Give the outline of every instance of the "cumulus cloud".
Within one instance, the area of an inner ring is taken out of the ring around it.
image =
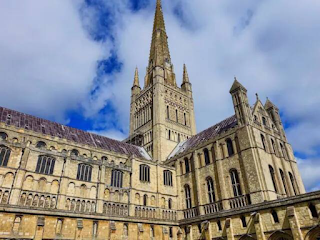
[[[0,98],[1,105],[65,123],[69,120],[65,112],[78,108],[80,103],[86,99],[90,91],[95,75],[97,61],[103,57],[107,57],[110,50],[107,44],[102,45],[98,42],[92,41],[83,27],[79,12],[80,2],[66,0],[46,1],[37,0],[31,1],[3,0],[0,4],[0,70],[1,91]]]

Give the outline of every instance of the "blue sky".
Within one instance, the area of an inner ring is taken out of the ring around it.
[[[319,66],[320,58],[320,2],[315,0],[306,1],[272,0],[227,0],[223,1],[201,0],[162,0],[170,49],[178,83],[181,83],[183,62],[187,64],[190,79],[193,84],[197,130],[200,131],[233,114],[233,108],[229,91],[235,75],[247,89],[251,105],[255,100],[255,92],[259,93],[260,99],[264,102],[267,96],[281,109],[281,115],[285,125],[288,138],[294,149],[307,190],[315,190],[320,188],[320,100],[320,70]],[[0,77],[1,86],[0,105],[117,139],[123,139],[128,135],[130,94],[135,67],[139,67],[140,83],[142,84],[148,59],[154,12],[155,0],[64,0],[48,1],[34,0],[27,3],[16,0],[2,0],[0,4]]]

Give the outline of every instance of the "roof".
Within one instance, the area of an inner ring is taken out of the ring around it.
[[[38,133],[48,135],[53,137],[57,137],[71,141],[78,144],[83,144],[109,151],[121,154],[130,155],[136,156],[141,158],[150,159],[150,157],[143,148],[133,145],[125,143],[95,134],[78,129],[70,127],[54,122],[23,113],[5,108],[0,106],[0,121],[9,125],[29,130]]]
[[[168,158],[171,158],[179,154],[187,152],[188,150],[197,146],[211,139],[212,139],[221,133],[237,125],[237,119],[235,115],[232,116],[224,120],[201,132],[186,140],[186,141],[179,144],[177,146],[173,151]]]
[[[232,86],[229,92],[231,93],[237,89],[240,88],[244,89],[246,92],[246,88],[239,82],[238,82],[236,78],[235,78]]]

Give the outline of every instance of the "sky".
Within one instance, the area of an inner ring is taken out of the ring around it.
[[[178,83],[181,84],[183,64],[187,65],[189,76],[193,89],[197,130],[200,131],[234,114],[229,90],[235,76],[247,88],[250,102],[253,106],[255,99],[255,93],[259,93],[259,97],[264,103],[267,97],[279,107],[289,141],[293,147],[307,191],[320,190],[320,93],[320,66],[320,2],[316,0],[303,1],[275,0],[223,0],[162,0],[170,51]],[[135,67],[139,69],[140,83],[142,84],[147,66],[150,46],[155,4],[155,0],[58,0],[52,1],[32,0],[28,1],[10,0],[1,0],[0,5],[0,105],[6,107],[116,139],[123,139],[128,135],[129,123],[130,91],[133,81]]]

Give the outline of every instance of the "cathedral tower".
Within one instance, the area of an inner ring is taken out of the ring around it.
[[[134,77],[134,83],[132,89],[130,119],[130,137],[125,141],[135,144],[143,146],[154,159],[164,161],[176,146],[179,142],[183,141],[196,133],[192,92],[192,88],[185,65],[184,64],[183,79],[181,87],[177,86],[173,65],[171,61],[162,9],[160,0],[157,0],[154,21],[149,61],[145,76],[143,89],[140,88],[139,78],[137,68]]]

